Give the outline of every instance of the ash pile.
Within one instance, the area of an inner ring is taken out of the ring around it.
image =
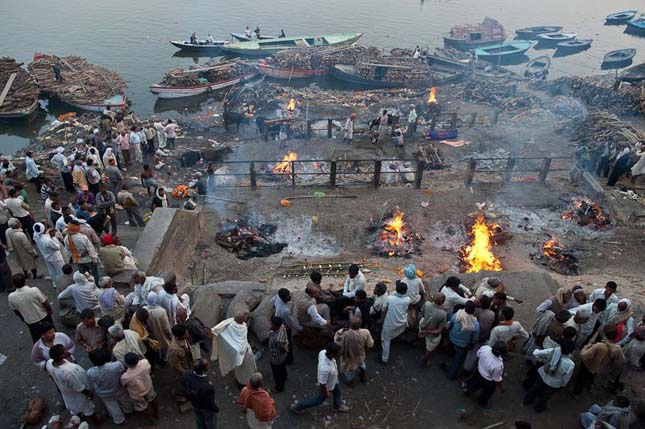
[[[370,238],[368,245],[374,254],[385,257],[409,257],[413,254],[419,254],[421,242],[423,241],[423,237],[416,233],[405,218],[405,214],[397,208],[387,213],[379,220],[374,222],[368,227],[368,231]]]
[[[568,248],[561,242],[553,237],[551,237],[546,240],[536,244],[536,250],[529,256],[538,263],[547,267],[552,271],[563,275],[576,276],[580,274],[579,261],[573,249]]]
[[[231,220],[227,220],[220,231],[216,235],[216,243],[230,252],[235,253],[238,258],[244,260],[250,259],[256,257],[265,257],[280,253],[288,244],[272,241],[272,235],[277,231],[277,226],[270,224],[262,224],[253,221],[247,216],[240,216],[240,219]]]

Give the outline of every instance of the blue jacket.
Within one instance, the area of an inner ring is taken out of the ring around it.
[[[479,337],[479,332],[480,328],[478,320],[473,320],[474,330],[472,331],[466,331],[462,330],[461,323],[455,320],[456,316],[456,313],[451,315],[450,321],[451,327],[449,333],[449,338],[452,343],[457,347],[465,348],[472,344],[478,343]]]

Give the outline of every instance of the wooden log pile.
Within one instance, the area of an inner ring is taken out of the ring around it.
[[[587,104],[592,106],[599,107],[621,113],[636,113],[641,114],[645,113],[645,87],[626,84],[618,86],[614,79],[605,77],[581,77],[570,76],[563,77],[547,83],[542,87],[552,95],[559,95],[563,94],[580,98]]]
[[[636,143],[645,143],[645,133],[633,127],[629,122],[621,120],[617,115],[605,110],[592,110],[584,120],[573,120],[566,123],[558,130],[569,134],[571,141],[576,143],[594,146],[603,145],[610,140],[616,143],[628,143],[633,149]]]
[[[117,73],[102,66],[92,64],[82,58],[75,56],[60,57],[54,56],[40,56],[27,66],[38,82],[40,89],[51,96],[55,96],[65,101],[77,104],[85,104],[100,103],[105,100],[125,92],[126,84],[122,77]]]
[[[160,83],[161,85],[171,87],[186,87],[202,85],[209,83],[213,83],[233,79],[239,76],[252,72],[252,67],[246,64],[237,62],[229,63],[208,63],[198,68],[186,70],[179,69],[168,72]]]
[[[348,64],[352,65],[356,64],[359,59],[368,58],[374,59],[382,57],[382,52],[378,48],[358,46],[343,46],[341,47],[312,47],[293,49],[281,51],[273,55],[269,62],[277,67],[304,70],[321,69],[330,68],[337,64]]]
[[[4,57],[0,59],[0,93],[2,92],[10,77],[13,73],[17,73],[3,101],[0,106],[0,113],[8,113],[27,109],[37,101],[40,92],[36,83],[32,76],[22,67],[23,63],[17,63],[15,59]]]
[[[501,110],[508,111],[523,109],[530,109],[539,105],[540,103],[538,98],[522,92],[518,92],[516,84],[510,84],[506,82],[489,79],[485,79],[475,78],[466,83],[461,94],[466,101],[476,102],[491,105]]]

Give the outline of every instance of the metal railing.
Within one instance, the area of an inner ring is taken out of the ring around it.
[[[510,157],[506,158],[472,158],[468,160],[468,164],[466,169],[465,184],[467,186],[472,185],[476,173],[504,173],[503,183],[511,183],[513,180],[513,173],[538,173],[537,179],[542,183],[546,182],[547,177],[550,172],[569,171],[571,167],[563,168],[553,166],[554,161],[563,160],[572,160],[574,157]],[[504,168],[496,168],[495,166],[478,169],[477,166],[487,162],[495,164],[504,164]],[[530,166],[536,163],[541,165],[534,167]]]

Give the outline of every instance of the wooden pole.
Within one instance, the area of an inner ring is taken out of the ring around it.
[[[332,129],[333,121],[332,119],[328,119],[327,122],[327,138],[330,139],[332,138]]]
[[[381,160],[374,160],[373,184],[374,189],[375,188],[379,188],[380,184],[380,178],[381,174],[382,162]]]
[[[415,188],[420,190],[421,186],[423,177],[423,173],[425,169],[425,162],[422,160],[417,160],[417,164],[415,176]]]
[[[306,139],[310,139],[311,138],[312,130],[312,122],[311,120],[307,120],[306,123]]]
[[[434,131],[436,126],[437,119],[437,115],[435,114],[433,114],[431,122],[431,131]]]
[[[17,73],[11,73],[0,95],[0,105],[1,107],[12,86],[17,75]]]
[[[476,122],[477,114],[477,112],[472,112],[470,118],[469,123],[469,127],[472,128],[473,128]]]
[[[250,165],[250,177],[251,187],[254,191],[256,189],[257,183],[255,167],[254,162],[251,162]]]
[[[545,158],[544,161],[542,169],[539,176],[539,179],[541,183],[545,183],[548,173],[549,173],[552,160],[551,158]]]
[[[451,118],[451,129],[456,129],[457,125],[458,115],[457,113],[452,113]]]
[[[290,161],[291,175],[291,180],[292,188],[295,188],[296,185],[295,180],[296,176],[295,171],[295,166],[294,161]]]
[[[469,162],[466,172],[465,184],[466,186],[470,186],[472,184],[476,167],[477,162],[476,159],[472,158]]]
[[[330,166],[330,187],[334,188],[336,185],[336,178],[337,162],[335,161],[331,161]]]
[[[511,182],[512,180],[512,176],[515,163],[515,158],[508,158],[505,170],[504,183],[507,184]]]

